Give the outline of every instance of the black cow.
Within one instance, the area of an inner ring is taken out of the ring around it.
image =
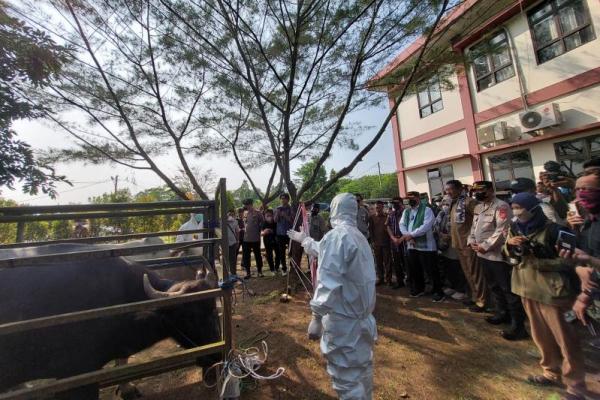
[[[0,336],[0,393],[28,381],[49,378],[62,378],[99,369],[112,360],[124,358],[141,351],[166,338],[172,338],[185,348],[206,344],[219,340],[220,329],[215,300],[211,299],[170,308],[86,321]],[[174,283],[161,278],[141,265],[123,258],[102,258],[36,266],[0,269],[0,324],[47,316],[189,293],[214,288],[214,282],[201,275],[195,280]],[[91,386],[59,394],[56,398],[85,400],[98,398],[98,386]],[[51,250],[40,247],[38,254],[89,249],[89,246],[67,245],[53,245]],[[216,361],[213,356],[200,360],[199,365],[206,367]],[[0,258],[8,258],[5,251]]]

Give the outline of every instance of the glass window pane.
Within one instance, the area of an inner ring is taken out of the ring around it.
[[[557,155],[560,159],[560,157],[568,156],[583,157],[585,144],[584,140],[576,140],[574,141],[560,142],[555,145]]]
[[[419,104],[420,106],[424,106],[429,104],[429,98],[427,88],[422,88],[420,92],[419,90],[418,96]]]
[[[442,193],[443,189],[443,187],[442,182],[440,178],[429,179],[429,184],[432,196],[435,196]]]
[[[499,68],[503,66],[511,63],[511,58],[510,53],[508,47],[503,48],[505,49],[496,49],[494,53],[491,57],[495,69]]]
[[[490,67],[488,61],[488,57],[486,56],[482,56],[477,58],[473,61],[475,72],[476,77],[480,77],[489,74],[490,70]]]
[[[501,82],[514,76],[515,75],[513,66],[509,64],[509,66],[499,70],[499,71],[495,73],[496,81],[497,82]]]
[[[563,50],[562,43],[558,42],[553,44],[538,51],[538,57],[540,63],[550,60],[562,54]]]
[[[582,2],[577,2],[569,6],[562,8],[558,13],[563,33],[567,33],[570,32],[581,26],[585,23],[585,13]]]
[[[504,32],[501,32],[495,36],[490,40],[490,44],[493,46],[497,46],[500,45],[505,44],[506,40],[506,36]]]
[[[536,22],[542,19],[543,17],[552,12],[552,8],[550,4],[549,3],[544,6],[532,14],[531,14],[530,18],[532,22]]]
[[[557,26],[556,26],[553,15],[551,15],[534,25],[533,29],[536,42],[538,46],[542,46],[546,44],[551,42],[559,37]]]
[[[596,136],[590,139],[590,148],[591,152],[595,152],[600,151],[600,136]]]
[[[478,81],[478,90],[480,91],[485,89],[493,85],[494,84],[493,75],[490,75],[486,77],[479,80]]]
[[[439,87],[439,85],[435,85],[437,86],[431,88],[430,95],[431,102],[434,102],[440,99],[441,99],[441,93]]]
[[[560,163],[564,169],[573,175],[577,176],[578,174],[582,172],[584,168],[583,167],[584,161],[582,160],[571,159],[568,159],[560,161]]]
[[[442,110],[443,108],[443,104],[441,100],[438,100],[432,104],[432,108],[434,113]]]
[[[565,45],[567,52],[586,43],[593,39],[593,35],[592,30],[590,25],[582,30],[575,33],[565,38]]]
[[[427,107],[425,107],[420,110],[421,116],[423,118],[428,116],[432,114],[430,105],[429,107],[428,105]]]
[[[443,178],[446,178],[445,181],[454,179],[453,170],[453,169],[452,165],[448,165],[440,168],[441,173]]]
[[[535,180],[535,178],[533,174],[533,170],[530,164],[526,166],[523,166],[514,168],[514,178],[520,178],[518,177],[524,178],[528,178],[534,180]]]

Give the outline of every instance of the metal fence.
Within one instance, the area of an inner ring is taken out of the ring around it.
[[[48,206],[10,207],[0,208],[0,230],[5,223],[17,223],[16,243],[0,245],[0,249],[63,243],[101,243],[162,236],[172,236],[184,233],[205,233],[205,239],[186,242],[139,246],[123,248],[106,245],[101,249],[0,260],[0,268],[18,268],[24,266],[40,266],[77,259],[128,256],[160,250],[204,247],[207,261],[215,268],[216,247],[221,246],[222,279],[227,282],[229,270],[227,229],[223,229],[227,223],[226,186],[225,179],[220,179],[215,195],[215,200],[199,201],[171,201],[167,202]],[[0,342],[5,335],[88,320],[181,305],[208,299],[222,298],[221,337],[217,342],[181,351],[150,361],[104,369],[78,375],[29,388],[0,393],[0,400],[32,399],[92,384],[98,384],[105,387],[193,365],[199,357],[220,353],[225,356],[232,346],[231,308],[231,288],[218,288],[171,298],[143,301],[81,311],[15,322],[0,324]],[[73,239],[65,239],[21,244],[25,223],[33,221],[68,220],[119,217],[132,217],[190,213],[204,213],[205,228],[196,230],[152,232]],[[182,258],[170,257],[146,260],[141,263],[152,269],[171,268],[203,259],[197,256]]]

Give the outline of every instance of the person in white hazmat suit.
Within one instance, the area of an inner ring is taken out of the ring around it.
[[[199,229],[203,229],[203,214],[190,213],[190,219],[186,222],[180,226],[179,231],[195,230]],[[185,233],[176,236],[175,243],[185,242],[189,242],[195,240],[199,240],[203,239],[203,233]],[[175,253],[180,256],[185,255],[202,255],[202,247],[193,247],[182,251],[172,251],[172,255],[176,255]]]
[[[357,202],[354,195],[346,193],[336,195],[331,204],[330,222],[333,228],[319,242],[311,238],[305,233],[292,230],[287,232],[291,239],[301,243],[307,253],[318,257],[317,286],[311,304],[313,317],[308,328],[308,337],[313,340],[321,339],[321,350],[327,361],[327,371],[332,379],[333,387],[341,400],[372,400],[373,364],[373,345],[377,338],[376,321],[372,314],[376,298],[375,285],[376,281],[374,259],[366,238],[357,228]]]

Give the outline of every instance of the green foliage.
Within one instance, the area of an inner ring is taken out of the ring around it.
[[[313,181],[309,183],[310,177],[317,165],[317,159],[315,159],[303,164],[295,173],[297,180],[297,185],[301,187],[306,184],[308,188],[303,194],[301,200],[302,201],[310,200],[325,184],[328,180],[327,174],[324,166],[320,166]],[[335,195],[338,189],[338,185],[336,184],[329,188],[317,198],[313,200],[320,202],[330,202]],[[335,171],[331,170],[330,177],[334,175]]]
[[[21,182],[24,193],[37,194],[40,190],[54,198],[56,194],[55,185],[56,181],[66,181],[64,176],[57,175],[51,165],[36,159],[30,146],[17,138],[16,134],[11,128],[13,122],[18,119],[26,119],[40,117],[41,106],[32,101],[28,93],[31,88],[46,85],[50,82],[51,77],[59,72],[67,57],[66,49],[58,45],[43,31],[31,28],[21,21],[8,15],[6,11],[6,4],[0,0],[0,185],[13,189],[16,182]]]
[[[391,198],[399,195],[399,191],[397,177],[395,173],[381,174],[381,186],[378,175],[368,175],[356,179],[340,182],[339,192],[361,193],[365,199],[374,198]]]
[[[236,207],[240,207],[242,205],[242,201],[246,199],[252,199],[256,200],[257,198],[262,197],[262,193],[256,193],[250,186],[247,180],[243,180],[241,186],[237,189],[231,192]]]
[[[8,224],[2,223],[0,226],[0,243],[6,244],[7,243],[12,243],[16,240],[17,227],[17,223],[12,223]],[[15,201],[7,199],[0,197],[0,207],[14,207],[18,205]]]

